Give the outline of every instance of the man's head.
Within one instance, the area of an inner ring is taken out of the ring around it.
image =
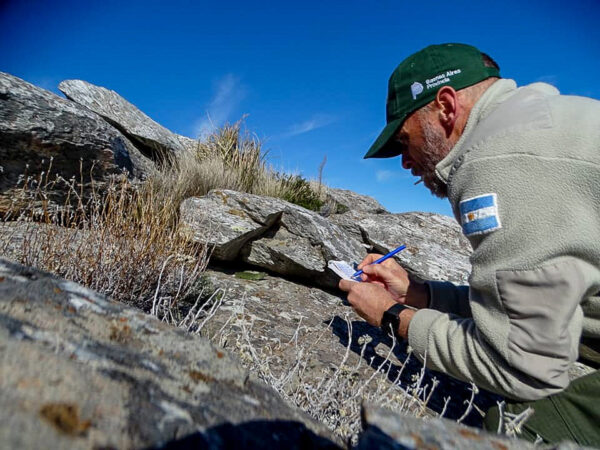
[[[479,97],[499,76],[499,68],[491,58],[473,47],[461,44],[445,44],[428,47],[412,55],[399,65],[390,78],[387,105],[387,125],[364,158],[377,157],[390,157],[402,155],[404,168],[411,170],[414,175],[421,176],[427,187],[436,195],[442,197],[446,196],[446,186],[438,180],[435,174],[435,167],[448,153],[461,136],[471,109]]]

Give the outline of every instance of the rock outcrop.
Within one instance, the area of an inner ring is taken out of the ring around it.
[[[78,285],[38,271],[0,260],[0,352],[3,362],[0,372],[0,404],[6,415],[0,430],[3,443],[12,448],[36,448],[41,445],[54,448],[136,448],[140,447],[203,448],[339,448],[340,442],[323,427],[293,408],[284,405],[276,395],[242,369],[225,352],[201,338],[173,328],[133,309],[124,307]],[[225,342],[237,353],[236,342],[243,346],[242,356],[254,351],[270,375],[287,383],[287,392],[310,392],[314,401],[339,401],[340,418],[353,407],[345,397],[337,398],[321,382],[347,383],[349,396],[377,377],[409,387],[418,377],[421,388],[437,383],[437,394],[430,397],[428,406],[454,419],[463,416],[470,393],[465,385],[441,374],[422,372],[420,364],[408,358],[403,344],[390,353],[391,340],[363,321],[339,297],[317,289],[267,275],[208,270],[204,282],[224,291],[223,304],[206,324],[205,334]],[[399,443],[415,449],[426,443],[487,445],[501,444],[499,448],[527,448],[523,442],[494,436],[435,417],[412,400],[408,404],[430,418],[424,420],[371,407],[365,408],[359,448],[396,448]],[[473,403],[483,411],[496,400],[480,392]],[[480,417],[474,408],[464,423],[477,423]],[[390,387],[384,388],[384,399],[392,399]],[[351,369],[352,376],[335,377]],[[451,391],[451,400],[446,406],[444,397]],[[14,246],[23,238],[16,232]]]
[[[191,139],[176,135],[150,118],[140,110],[114,91],[80,80],[66,80],[59,83],[59,88],[67,98],[98,114],[129,138],[145,155],[155,160],[162,159],[168,155],[173,155],[192,145]]]
[[[237,442],[236,430],[257,430],[253,438],[269,447],[282,448],[282,442],[290,448],[299,448],[302,444],[318,448],[337,448],[336,439],[329,431],[298,410],[285,405],[274,391],[254,379],[227,354],[204,339],[164,324],[152,317],[110,301],[89,289],[42,272],[0,260],[0,334],[1,338],[0,395],[0,434],[4,448],[126,448],[159,447],[173,440],[195,435],[199,442],[209,443],[208,448],[224,448],[224,442]]]
[[[202,198],[190,198],[184,201],[180,208],[180,215],[184,232],[188,233],[192,239],[214,247],[213,258],[223,261],[232,261],[239,258],[248,263],[284,275],[309,279],[323,286],[336,286],[339,279],[326,268],[327,261],[334,259],[353,261],[360,261],[366,254],[364,247],[357,241],[347,236],[343,230],[318,214],[283,200],[226,190],[214,190]]]
[[[64,279],[0,259],[0,443],[6,448],[344,448],[338,435],[355,436],[359,431],[361,397],[378,404],[364,406],[358,448],[530,448],[522,442],[491,435],[438,418],[438,413],[474,426],[481,423],[481,411],[496,403],[499,397],[473,388],[450,377],[423,368],[404,343],[397,343],[358,317],[335,288],[339,279],[325,267],[330,259],[358,262],[370,251],[385,253],[403,243],[408,247],[396,257],[415,277],[467,283],[471,250],[458,225],[449,217],[424,213],[390,214],[373,198],[340,189],[326,188],[327,203],[319,214],[279,199],[217,189],[203,197],[185,199],[180,208],[181,232],[213,249],[212,265],[199,277],[190,277],[193,294],[178,296],[184,277],[183,270],[176,286],[157,279],[164,298],[164,312],[151,312],[190,331],[183,331]],[[113,91],[74,79],[60,83],[68,101],[7,74],[0,73],[0,214],[6,209],[20,176],[40,176],[48,171],[68,179],[103,182],[124,170],[130,178],[142,179],[155,168],[153,160],[162,161],[185,150],[195,151],[198,142],[165,129]],[[94,232],[34,223],[0,222],[0,254],[33,263],[55,248],[43,247],[24,257],[33,241],[43,242],[53,232],[66,255]],[[45,194],[51,202],[61,203],[66,192],[50,185]],[[381,404],[425,418],[420,420],[379,408]],[[226,352],[235,353],[252,374]],[[194,327],[182,325],[191,316]],[[311,413],[312,419],[298,409],[294,404]],[[135,304],[148,311],[150,307],[143,302]]]
[[[328,211],[330,214],[341,213],[349,211],[356,211],[379,214],[388,212],[377,200],[370,196],[364,195],[348,190],[328,187],[324,187],[327,200],[336,203],[335,211]]]
[[[226,261],[242,260],[247,263],[285,276],[302,278],[322,287],[335,287],[338,280],[325,266],[328,260],[345,260],[349,262],[360,262],[368,250],[386,253],[405,243],[408,249],[396,255],[404,267],[420,279],[452,281],[466,285],[470,266],[468,258],[471,252],[470,244],[462,235],[459,226],[449,217],[429,213],[379,214],[354,211],[333,215],[327,219],[314,212],[278,199],[223,190],[214,190],[204,197],[186,199],[180,209],[184,230],[195,240],[214,247],[213,255],[217,260]]]
[[[105,181],[109,176],[126,171],[130,177],[143,179],[152,169],[154,164],[141,153],[127,138],[97,115],[87,109],[11,75],[0,72],[0,180],[0,212],[5,211],[10,207],[17,183],[25,176],[36,178],[41,176],[41,184],[47,185],[47,194],[60,205],[67,190],[62,182],[52,185],[57,173],[66,180],[83,178],[84,184],[92,179],[96,182]]]
[[[395,256],[406,270],[424,280],[445,280],[460,284],[468,284],[470,269],[469,257],[472,251],[470,244],[464,236],[460,227],[452,217],[437,214],[416,212],[395,214],[369,214],[353,211],[347,213],[333,216],[329,219],[340,226],[350,235],[362,239],[364,243],[376,252],[384,254],[403,244],[407,245],[406,249]]]
[[[380,408],[375,405],[365,405],[362,413],[364,431],[355,450],[386,449],[430,449],[493,450],[526,450],[538,448],[532,444],[521,440],[503,437],[460,425],[450,420],[435,418],[425,420],[396,413]],[[576,445],[565,444],[558,447],[563,450],[576,449]]]

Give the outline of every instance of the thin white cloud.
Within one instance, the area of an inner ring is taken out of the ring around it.
[[[204,138],[217,128],[223,125],[226,121],[230,119],[233,112],[245,96],[245,89],[238,77],[232,74],[227,74],[219,80],[216,84],[215,92],[206,110],[206,116],[198,121],[195,127],[195,134],[197,138]]]
[[[34,78],[30,80],[25,80],[32,84],[43,89],[53,92],[64,98],[64,94],[58,89],[58,85],[61,79],[52,78],[48,77],[43,77],[41,78]]]
[[[377,181],[382,183],[386,182],[402,177],[403,174],[397,171],[385,170],[378,170],[376,173],[376,179]]]
[[[334,122],[335,122],[336,118],[334,116],[325,114],[315,114],[308,120],[291,125],[286,132],[282,133],[284,137],[288,137],[295,136],[309,132],[316,129],[324,127]]]

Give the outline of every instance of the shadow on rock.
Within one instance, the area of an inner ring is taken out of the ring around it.
[[[180,439],[169,442],[162,447],[156,447],[165,450],[210,449],[241,449],[266,448],[274,450],[279,449],[309,449],[338,450],[342,448],[335,443],[323,437],[317,435],[300,422],[279,420],[258,420],[235,424],[227,423],[210,428],[203,432],[199,432]]]
[[[370,341],[362,354],[363,358],[372,369],[386,374],[390,382],[399,384],[402,388],[406,389],[416,381],[421,374],[423,367],[422,363],[413,355],[409,355],[407,342],[398,342],[387,361],[382,351],[376,352],[377,345],[384,344],[388,349],[393,346],[393,341],[378,328],[369,325],[366,321],[351,321],[351,339],[350,350],[360,356],[362,347],[358,339],[368,337]],[[463,416],[468,406],[472,393],[470,384],[459,381],[443,373],[426,369],[420,386],[429,386],[427,393],[435,381],[438,383],[427,404],[428,408],[439,414],[444,410],[446,399],[450,398],[444,414],[445,418],[456,420]],[[475,406],[471,411],[460,423],[481,428],[483,416],[477,409],[485,412],[498,401],[502,400],[502,397],[484,390],[480,389],[473,402]],[[348,322],[336,315],[331,322],[331,328],[341,345],[348,346]]]

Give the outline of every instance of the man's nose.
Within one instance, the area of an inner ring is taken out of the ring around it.
[[[402,167],[405,169],[409,170],[411,169],[413,165],[412,161],[408,155],[404,154],[402,156]]]

